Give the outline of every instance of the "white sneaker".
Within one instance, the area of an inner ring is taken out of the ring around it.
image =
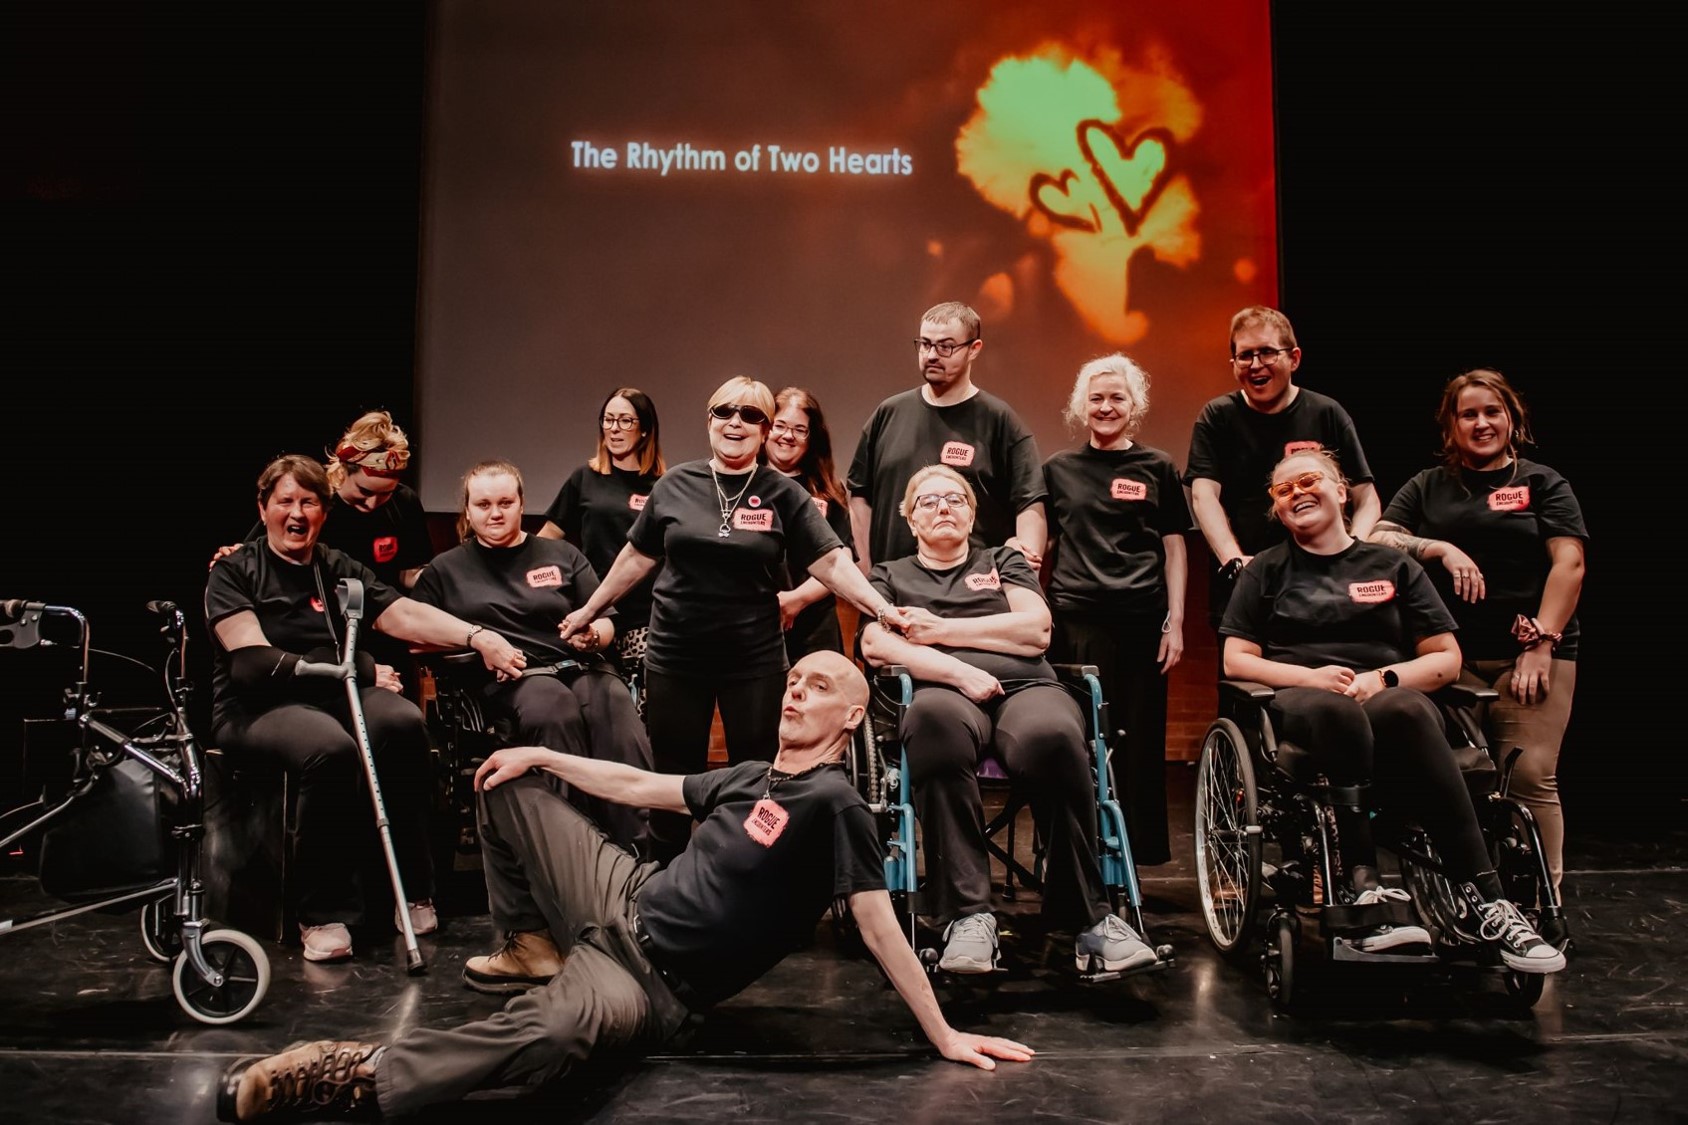
[[[1483,903],[1478,908],[1480,920],[1479,934],[1484,940],[1494,944],[1502,960],[1511,968],[1520,972],[1545,974],[1560,971],[1567,965],[1564,953],[1542,939],[1516,905],[1508,900],[1502,899]]]
[[[955,973],[989,973],[995,969],[998,959],[997,923],[993,914],[987,911],[963,916],[952,921],[946,928],[943,935],[946,944],[944,952],[938,963],[939,970]]]
[[[1409,946],[1428,946],[1432,943],[1428,931],[1418,925],[1380,925],[1350,938],[1350,944],[1364,952],[1379,952]],[[1365,906],[1388,902],[1411,902],[1411,895],[1397,888],[1374,886],[1360,891],[1353,902],[1354,906]]]
[[[351,936],[347,927],[339,923],[310,926],[301,924],[300,928],[304,959],[313,962],[323,962],[349,959],[353,954]]]

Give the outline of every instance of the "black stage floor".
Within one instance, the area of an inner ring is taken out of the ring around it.
[[[1167,972],[1087,989],[1071,980],[1070,946],[1044,970],[1015,974],[993,987],[939,990],[953,1024],[1020,1039],[1039,1050],[1036,1060],[986,1073],[939,1060],[870,963],[837,957],[827,922],[812,947],[715,1012],[689,1043],[631,1068],[595,1075],[539,1098],[494,1097],[428,1114],[432,1121],[824,1120],[995,1121],[1042,1117],[1098,1121],[1688,1121],[1688,978],[1679,947],[1688,935],[1688,833],[1572,841],[1566,897],[1580,950],[1529,1016],[1514,1012],[1495,977],[1428,979],[1408,988],[1373,973],[1302,963],[1301,983],[1323,982],[1304,1012],[1275,1014],[1256,969],[1218,959],[1204,935],[1190,870],[1188,766],[1173,774],[1176,864],[1143,871],[1151,940],[1174,945],[1178,962]],[[365,937],[352,964],[306,966],[292,947],[270,946],[274,977],[267,999],[247,1021],[226,1028],[196,1024],[175,1003],[166,969],[146,959],[133,914],[82,918],[0,937],[0,1122],[206,1122],[214,1120],[215,1079],[230,1059],[307,1038],[383,1038],[410,1026],[458,1022],[494,1012],[498,1002],[460,987],[460,962],[492,944],[486,915],[448,917],[439,935],[421,942],[432,967],[424,977],[406,977],[397,937]],[[34,881],[0,879],[0,915],[14,916]],[[1029,932],[1035,897],[1003,907],[1007,922]]]

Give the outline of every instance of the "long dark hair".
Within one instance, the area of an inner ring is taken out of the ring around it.
[[[665,463],[660,449],[658,417],[653,402],[643,391],[630,387],[619,387],[606,396],[595,418],[598,429],[596,453],[588,460],[588,467],[601,474],[609,475],[614,461],[605,444],[602,425],[603,414],[612,400],[618,397],[626,399],[632,407],[639,423],[640,436],[634,450],[638,455],[639,473],[659,478],[665,471]]]
[[[776,413],[792,405],[804,411],[808,419],[809,432],[806,450],[797,467],[797,479],[812,496],[821,497],[832,503],[848,507],[848,496],[836,473],[831,439],[822,408],[813,394],[802,388],[791,386],[780,390],[775,397]]]

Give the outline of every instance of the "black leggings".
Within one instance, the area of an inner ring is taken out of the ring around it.
[[[1057,684],[1037,684],[980,706],[950,687],[918,686],[899,731],[908,757],[916,815],[922,831],[926,878],[921,911],[938,923],[991,909],[990,871],[977,769],[984,757],[996,757],[1012,780],[1027,784],[1034,793],[1033,811],[1047,830],[1048,848],[1043,910],[1054,924],[1088,928],[1110,910],[1097,852],[1095,796],[1082,716],[1075,701]]]
[[[1407,688],[1383,689],[1363,704],[1327,689],[1299,688],[1278,689],[1269,710],[1278,738],[1306,751],[1333,785],[1349,785],[1370,780],[1373,804],[1408,816],[1425,828],[1455,880],[1476,881],[1487,891],[1493,889],[1493,869],[1471,797],[1446,738],[1443,717],[1435,704],[1423,693]],[[1342,854],[1349,872],[1358,865],[1376,867],[1376,854],[1367,813],[1337,807],[1337,818]]]
[[[489,714],[509,720],[512,745],[537,745],[586,758],[615,762],[646,770],[652,767],[651,748],[627,684],[608,670],[589,670],[567,676],[535,675],[487,685],[483,692]],[[626,848],[644,847],[648,816],[647,811],[593,798],[581,792],[571,792],[569,800],[595,821],[612,841]]]
[[[297,796],[294,854],[298,918],[302,925],[357,922],[363,908],[356,879],[375,823],[358,747],[351,733],[350,707],[343,701],[329,707],[297,702],[285,703],[258,714],[233,717],[213,731],[219,746],[238,759],[245,755],[286,770],[292,776]],[[430,800],[430,748],[421,712],[404,697],[385,689],[365,688],[360,695],[395,853],[407,898],[414,902],[432,897],[433,874],[427,823]]]
[[[783,669],[749,678],[736,679],[668,673],[647,666],[645,679],[647,727],[656,772],[675,774],[699,773],[707,769],[711,725],[715,710],[719,708],[730,762],[734,764],[749,760],[772,761],[778,749],[778,728],[786,675]],[[680,853],[690,838],[691,818],[687,815],[657,811],[650,814],[650,836],[654,858],[665,864]]]

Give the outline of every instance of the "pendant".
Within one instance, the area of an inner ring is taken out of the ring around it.
[[[730,537],[730,529],[727,523],[723,521],[718,530],[718,537],[723,539]]]

